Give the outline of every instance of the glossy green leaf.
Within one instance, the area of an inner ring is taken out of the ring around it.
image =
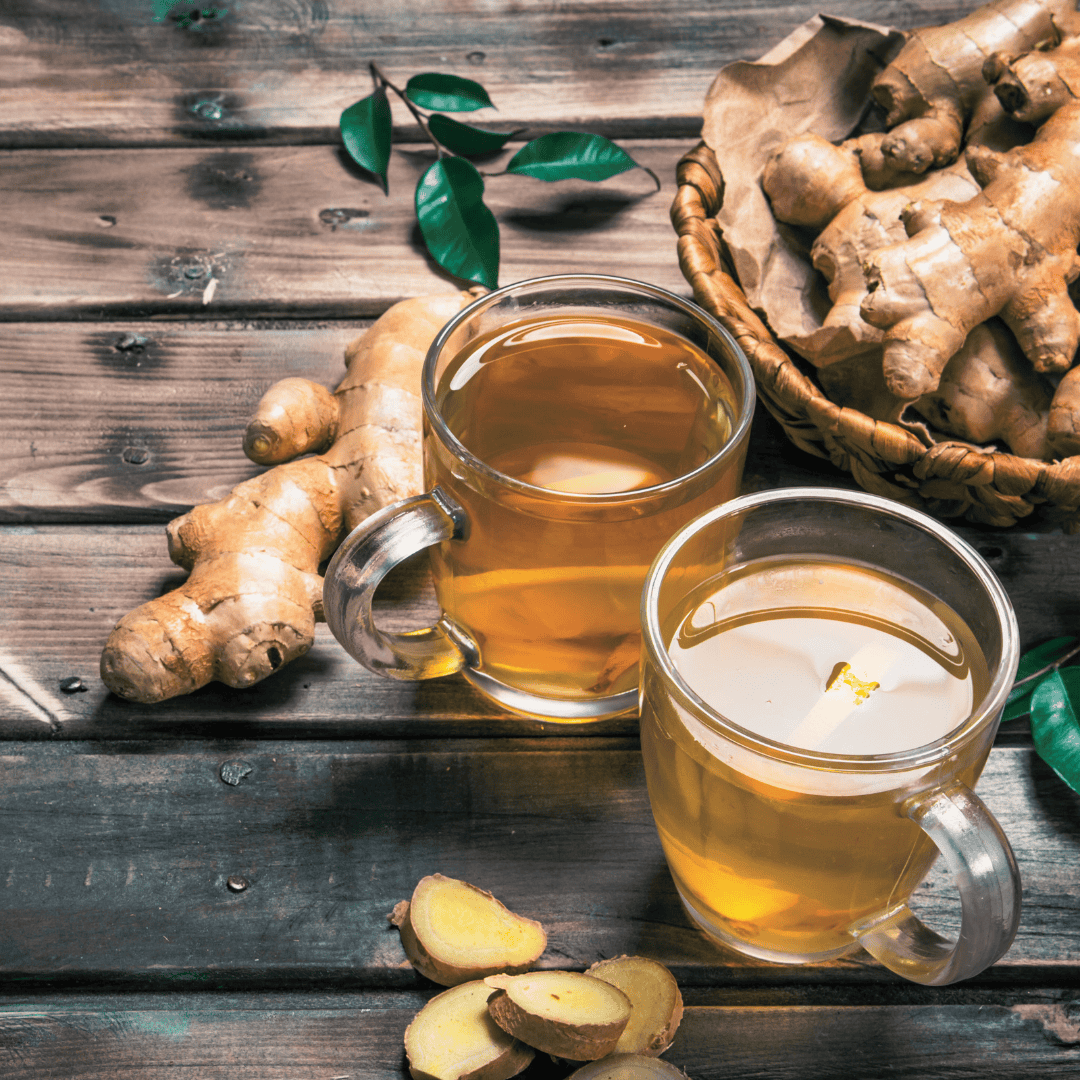
[[[1024,682],[1037,672],[1047,667],[1066,654],[1078,644],[1078,639],[1071,637],[1057,637],[1032,648],[1021,656],[1016,677],[1016,684],[1007,699],[1002,719],[1006,721],[1025,716],[1029,711],[1031,695],[1040,680],[1034,679]]]
[[[415,201],[417,218],[429,252],[439,265],[456,276],[482,284],[491,289],[497,288],[499,257],[499,232],[495,218],[483,202],[484,182],[474,165],[460,157],[448,157],[435,162],[420,179],[416,189]]]
[[[441,114],[434,114],[427,119],[431,132],[442,145],[456,154],[471,155],[480,155],[493,153],[501,150],[506,143],[523,129],[504,133],[491,131],[462,123]]]
[[[547,181],[555,181],[573,178],[595,181],[601,181],[633,168],[643,168],[618,146],[602,136],[569,131],[551,133],[530,141],[512,158],[506,169],[508,173],[524,175]],[[651,170],[645,169],[653,178],[659,187],[659,181]]]
[[[1036,752],[1070,788],[1080,793],[1080,724],[1077,719],[1080,712],[1080,667],[1058,669],[1040,681],[1031,698],[1031,729]]]
[[[448,112],[459,112],[472,111],[486,107],[494,107],[485,89],[477,82],[456,76],[437,73],[425,73],[410,77],[405,88],[405,93],[409,100],[422,108]]]
[[[154,0],[153,5],[153,21],[161,21],[168,15],[172,8],[178,5],[183,0]]]
[[[370,95],[354,103],[341,114],[339,125],[346,150],[357,164],[378,176],[385,192],[387,188],[387,174],[392,138],[391,112],[385,89],[380,87]]]

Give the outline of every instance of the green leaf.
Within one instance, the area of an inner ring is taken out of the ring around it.
[[[523,129],[504,133],[491,131],[462,123],[441,114],[434,114],[427,119],[431,132],[442,145],[456,154],[473,155],[482,155],[496,152]]]
[[[1026,715],[1029,711],[1031,696],[1039,680],[1029,678],[1064,655],[1078,643],[1078,639],[1071,637],[1057,637],[1032,648],[1021,656],[1016,677],[1016,684],[1008,696],[1001,721],[1013,720]]]
[[[380,87],[370,95],[358,101],[342,112],[339,124],[346,149],[355,162],[379,177],[384,191],[388,191],[387,174],[392,138],[391,112],[385,89]]]
[[[547,181],[555,181],[572,178],[594,181],[601,181],[634,168],[645,168],[660,187],[660,182],[653,172],[637,163],[617,145],[602,136],[570,131],[562,131],[544,135],[527,143],[509,162],[506,171]]]
[[[435,162],[420,179],[415,194],[416,213],[428,250],[439,265],[460,278],[481,283],[491,289],[497,288],[499,257],[499,230],[494,217],[482,200],[484,185],[482,177],[471,163],[460,157],[448,157]]]
[[[407,82],[405,92],[410,101],[423,108],[451,112],[473,111],[485,107],[494,107],[485,89],[477,82],[456,76],[436,73],[424,73],[412,77]]]
[[[162,21],[176,5],[183,1],[181,0],[153,0],[153,21]]]
[[[1080,668],[1071,667],[1058,670],[1046,676],[1033,691],[1031,702],[1031,722],[1034,745],[1039,755],[1071,789],[1080,793],[1080,725],[1077,718],[1080,711]]]

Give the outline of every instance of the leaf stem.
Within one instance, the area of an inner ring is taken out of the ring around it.
[[[414,105],[408,98],[403,91],[390,81],[374,61],[370,61],[369,65],[372,75],[385,88],[389,88],[402,100],[435,148],[438,158],[442,159],[444,155],[443,149],[441,145],[431,132],[426,118]]]
[[[1059,668],[1067,661],[1080,653],[1080,642],[1079,642],[1055,660],[1049,664],[1030,674],[1014,682],[1014,688],[1019,687]]]

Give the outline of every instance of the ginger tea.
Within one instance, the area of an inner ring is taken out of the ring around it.
[[[624,693],[636,687],[640,643],[639,610],[641,588],[651,560],[674,531],[707,508],[735,495],[745,447],[718,470],[703,470],[703,480],[679,490],[664,486],[701,468],[722,450],[732,435],[738,405],[730,381],[706,353],[674,332],[618,315],[553,314],[508,324],[473,338],[443,369],[436,391],[439,412],[457,441],[489,469],[516,482],[492,492],[501,482],[463,469],[427,429],[425,449],[426,483],[440,486],[469,514],[468,542],[447,542],[432,550],[433,577],[442,612],[477,642],[485,676],[546,698],[582,699]]]
[[[863,757],[901,753],[936,742],[963,724],[986,692],[990,678],[985,658],[970,630],[954,611],[907,580],[851,563],[787,558],[760,560],[692,592],[673,613],[664,631],[669,657],[684,681],[711,709],[753,736],[793,749]],[[906,900],[932,864],[937,848],[898,808],[914,778],[838,770],[785,770],[768,755],[744,749],[679,711],[647,675],[642,714],[642,740],[654,817],[674,880],[691,913],[716,937],[761,958],[799,962],[837,955],[855,945],[847,927]],[[958,778],[973,787],[980,764],[969,762]],[[924,773],[913,781],[923,788],[935,780]]]

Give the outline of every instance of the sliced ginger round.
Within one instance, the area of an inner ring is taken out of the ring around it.
[[[423,877],[415,888],[411,901],[398,903],[389,919],[399,929],[403,947],[411,963],[425,976],[441,985],[452,986],[498,973],[520,973],[530,969],[546,948],[546,934],[540,923],[515,914],[489,893],[465,882],[436,874]]]
[[[632,1015],[615,1048],[615,1054],[659,1055],[671,1045],[683,1015],[683,1001],[676,981],[668,969],[656,961],[640,956],[622,956],[593,964],[585,973],[619,988],[632,1002]]]
[[[405,1033],[405,1048],[412,1080],[508,1080],[526,1068],[533,1059],[534,1051],[511,1036],[494,1022],[487,1008],[487,1002],[492,990],[480,980],[453,987],[432,998],[414,1018]]]
[[[570,1075],[569,1080],[687,1080],[687,1074],[670,1063],[655,1058],[632,1054],[619,1053],[583,1066]]]
[[[488,1009],[500,1027],[526,1044],[551,1055],[576,1061],[591,1061],[612,1053],[631,1016],[631,1002],[623,992],[609,983],[591,976],[569,971],[551,970],[519,975],[492,975],[483,981],[496,991],[488,1001]]]

